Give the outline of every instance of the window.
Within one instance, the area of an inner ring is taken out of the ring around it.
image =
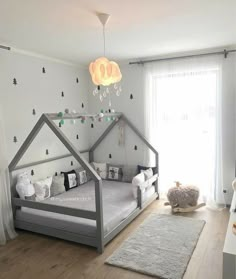
[[[200,188],[202,196],[206,198],[213,194],[213,188],[215,187],[216,169],[217,119],[217,94],[219,70],[217,69],[207,70],[185,71],[178,73],[170,73],[166,74],[152,75],[152,90],[150,112],[152,114],[151,121],[151,125],[152,129],[150,133],[151,141],[155,143],[159,152],[160,186],[161,192],[166,192],[174,181],[179,181],[184,184],[191,184],[196,185]]]

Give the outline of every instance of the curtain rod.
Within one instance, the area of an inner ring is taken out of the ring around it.
[[[8,51],[21,55],[23,55],[37,58],[42,59],[49,61],[66,65],[78,68],[84,69],[86,68],[82,65],[84,64],[77,64],[66,60],[62,60],[58,58],[52,57],[46,55],[31,51],[28,51],[23,49],[19,49],[17,48],[4,45],[1,45],[0,43],[0,50],[2,49]]]
[[[10,51],[12,49],[10,47],[2,45],[0,45],[0,49],[2,49]]]
[[[227,58],[228,54],[231,53],[236,52],[236,49],[230,50],[228,50],[224,49],[223,51],[211,52],[199,54],[186,55],[182,56],[177,56],[165,58],[154,59],[148,60],[142,60],[133,62],[129,62],[129,65],[139,64],[144,65],[142,64],[148,63],[164,61],[179,59],[190,58],[196,57],[200,57],[214,55],[224,55],[224,58]]]

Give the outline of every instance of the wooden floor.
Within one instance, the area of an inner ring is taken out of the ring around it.
[[[0,248],[0,279],[36,279],[40,278],[55,279],[78,279],[82,278],[91,279],[95,278],[100,279],[106,278],[107,279],[147,279],[151,277],[114,267],[104,264],[105,259],[113,253],[120,245],[138,226],[151,212],[160,213],[171,214],[170,209],[163,206],[163,201],[155,201],[106,247],[105,252],[101,255],[97,254],[95,249],[73,243],[23,231],[19,231],[19,236],[15,240],[11,241],[5,246]],[[229,214],[228,210],[218,211],[214,211],[206,208],[202,208],[193,213],[184,214],[193,218],[206,220],[206,225],[203,231],[185,274],[184,279],[222,279],[222,252]]]

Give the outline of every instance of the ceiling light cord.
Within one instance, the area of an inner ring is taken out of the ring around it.
[[[105,26],[110,16],[109,14],[99,13],[101,14],[97,14],[98,18],[103,26],[103,47],[104,53],[103,51],[104,56],[102,57],[97,58],[95,61],[90,63],[89,68],[89,72],[90,72],[93,83],[98,86],[109,86],[118,82],[122,79],[122,75],[120,71],[119,65],[115,62],[113,61],[109,61],[109,60],[106,56],[106,39]],[[105,98],[109,92],[109,88],[106,88],[102,95],[100,92],[100,100],[102,101],[104,96],[104,98]],[[116,94],[120,96],[120,90],[117,90]],[[96,95],[98,92],[98,90],[95,90],[93,95]]]
[[[106,44],[105,31],[105,26],[103,26],[103,46],[104,58],[106,55]]]

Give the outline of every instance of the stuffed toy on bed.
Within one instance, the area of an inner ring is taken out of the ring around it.
[[[199,192],[199,188],[195,186],[189,185],[185,186],[181,186],[181,182],[176,182],[176,186],[169,189],[167,196],[169,202],[166,202],[165,205],[170,205],[172,208],[173,212],[189,212],[199,208],[205,205],[206,204],[202,203],[198,204]]]
[[[31,200],[35,200],[36,196],[35,193],[35,189],[33,185],[30,180],[28,172],[23,172],[17,176],[17,179],[16,190],[18,194],[21,199]]]

